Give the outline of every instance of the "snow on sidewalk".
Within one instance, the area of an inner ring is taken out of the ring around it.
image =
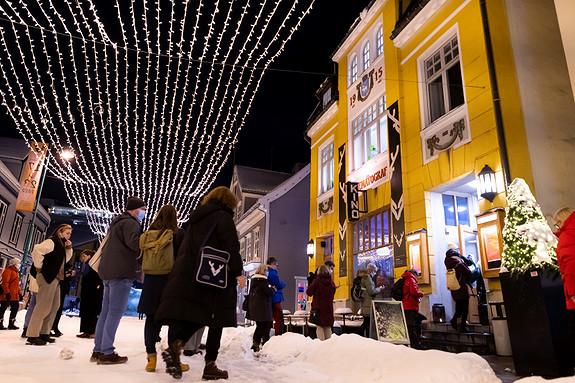
[[[290,383],[319,383],[388,382],[495,383],[500,382],[486,361],[479,356],[471,353],[453,354],[435,350],[419,351],[402,346],[379,342],[350,334],[335,336],[324,342],[304,337],[300,334],[290,333],[270,339],[257,357],[250,351],[253,328],[225,329],[217,363],[218,367],[228,370],[230,378],[226,381],[232,383],[259,382]],[[75,338],[79,328],[79,318],[62,316],[59,329],[65,334],[56,343],[44,346],[25,345],[25,339],[20,337],[21,330],[0,330],[0,378],[2,382],[19,383],[38,382],[47,383],[80,382],[84,383],[149,382],[177,382],[164,371],[165,365],[160,359],[155,373],[145,373],[146,356],[143,340],[143,321],[132,317],[122,318],[115,343],[117,353],[130,357],[124,365],[99,365],[89,362],[94,340]],[[182,362],[190,364],[190,371],[184,373],[181,382],[202,382],[203,356],[197,355],[192,357],[182,357]],[[71,359],[65,360],[59,357],[62,348],[70,348],[75,353]],[[540,377],[519,380],[526,383],[548,382]],[[163,339],[159,347],[165,347],[168,330],[164,327],[161,335]],[[17,325],[22,325],[25,311],[18,313]],[[571,379],[556,379],[559,382],[575,381]]]

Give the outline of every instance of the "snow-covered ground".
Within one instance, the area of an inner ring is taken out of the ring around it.
[[[271,339],[256,358],[251,349],[252,328],[225,329],[217,363],[218,367],[229,370],[229,383],[261,382],[288,383],[321,383],[388,382],[495,383],[500,381],[484,359],[472,353],[453,354],[434,350],[418,351],[402,346],[379,342],[350,334],[335,336],[324,342],[310,339],[299,334],[289,333]],[[160,359],[155,373],[145,372],[146,356],[143,340],[143,321],[132,317],[123,317],[118,331],[115,344],[118,353],[129,357],[128,363],[121,365],[99,365],[89,362],[94,340],[75,338],[79,328],[79,318],[62,316],[59,329],[65,334],[53,344],[42,346],[25,345],[25,339],[20,337],[21,330],[0,330],[0,381],[13,383],[36,382],[48,383],[83,382],[105,383],[126,382],[176,382],[173,378],[164,372],[165,365]],[[181,382],[200,382],[203,368],[203,356],[196,355],[192,357],[182,357],[182,362],[190,364],[190,371],[185,372]],[[74,352],[73,358],[67,360],[60,358],[60,351],[66,347]],[[548,382],[542,378],[533,377],[520,380],[521,383]],[[18,313],[17,325],[22,325],[25,311]],[[167,329],[163,329],[161,347],[165,347]],[[553,380],[553,382],[575,382],[574,378]]]

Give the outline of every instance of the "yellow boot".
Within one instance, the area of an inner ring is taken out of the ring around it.
[[[148,372],[155,372],[157,359],[157,354],[155,353],[151,354],[148,354],[147,359],[148,362],[145,369]]]

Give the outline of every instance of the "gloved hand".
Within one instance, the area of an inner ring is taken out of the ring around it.
[[[11,294],[9,293],[8,292],[5,296],[7,301],[11,301]]]

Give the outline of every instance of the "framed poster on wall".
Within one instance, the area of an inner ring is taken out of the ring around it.
[[[407,326],[401,301],[383,300],[372,300],[372,306],[370,330],[371,337],[379,341],[397,344],[410,344]]]

